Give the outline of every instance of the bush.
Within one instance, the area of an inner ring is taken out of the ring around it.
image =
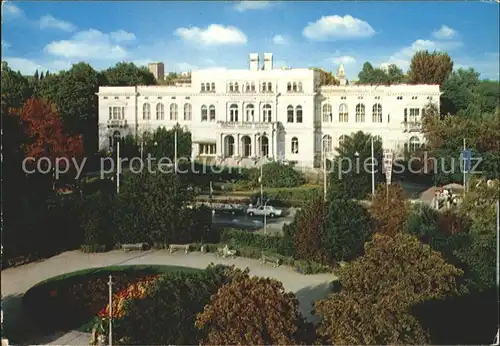
[[[281,244],[281,237],[277,236],[272,236],[264,235],[253,233],[243,230],[229,228],[221,230],[221,242],[226,243],[229,245],[238,246],[244,246],[255,247],[263,249],[272,249],[277,251]]]
[[[202,312],[205,305],[210,301],[210,297],[217,292],[220,287],[232,279],[231,270],[223,266],[210,266],[205,271],[193,273],[186,272],[168,273],[156,281],[149,295],[141,299],[132,299],[126,306],[123,319],[119,320],[114,327],[115,340],[120,340],[125,344],[134,344],[151,345],[155,344],[172,345],[192,345],[199,344],[199,341],[206,337],[206,331],[197,329],[194,324],[198,313]]]
[[[99,244],[111,248],[113,244],[113,237],[112,233],[115,228],[113,221],[113,212],[114,204],[113,197],[104,193],[98,192],[98,193],[86,196],[82,202],[80,220],[84,235],[84,245],[94,245]]]
[[[309,204],[311,200],[317,197],[322,196],[323,192],[322,188],[317,186],[306,186],[308,185],[294,188],[285,188],[281,189],[271,190],[264,191],[264,199],[268,199],[270,200],[268,204],[276,206],[285,207],[303,207]],[[255,202],[260,196],[260,192],[253,192],[252,198]]]
[[[297,271],[302,274],[309,275],[323,273],[330,273],[334,270],[333,269],[332,267],[313,262],[301,260],[296,260],[295,262],[294,260],[294,265]]]
[[[273,188],[288,188],[300,186],[305,183],[305,179],[301,173],[289,166],[281,164],[276,162],[272,162],[264,165],[262,168],[263,183],[264,187]],[[260,185],[259,179],[261,174],[260,168],[255,168],[250,170],[249,175],[249,180],[255,187]]]

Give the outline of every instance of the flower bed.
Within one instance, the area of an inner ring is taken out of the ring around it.
[[[58,330],[67,330],[78,329],[82,326],[90,324],[103,308],[107,309],[109,294],[108,277],[112,274],[113,286],[113,291],[122,293],[130,287],[135,287],[140,292],[142,286],[133,286],[137,283],[150,280],[169,271],[198,271],[197,269],[163,266],[119,266],[121,267],[100,268],[85,270],[64,275],[47,280],[29,289],[23,298],[23,304],[27,311],[44,332],[52,332]],[[129,294],[137,295],[133,288]]]

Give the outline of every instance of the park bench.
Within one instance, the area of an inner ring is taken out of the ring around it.
[[[278,257],[262,254],[261,257],[261,264],[264,265],[267,263],[269,263],[273,264],[273,267],[278,267],[280,264],[280,260]]]
[[[14,267],[28,263],[30,260],[30,256],[24,257],[26,256],[19,256],[8,260],[9,266]]]
[[[144,250],[146,246],[146,243],[136,243],[134,244],[122,244],[122,249],[125,251],[139,250],[140,251]]]
[[[177,250],[182,249],[185,251],[185,254],[188,254],[189,250],[189,245],[174,244],[170,244],[169,249],[169,253],[171,254]]]

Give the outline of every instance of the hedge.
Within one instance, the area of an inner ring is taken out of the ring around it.
[[[255,247],[263,249],[278,249],[281,245],[281,237],[277,236],[270,236],[252,233],[248,232],[248,231],[229,228],[230,229],[222,229],[220,233],[220,238],[221,242],[229,244],[235,246],[246,246]]]

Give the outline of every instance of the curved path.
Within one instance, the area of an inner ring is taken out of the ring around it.
[[[235,259],[216,259],[215,254],[204,254],[197,252],[193,252],[186,255],[180,251],[171,255],[164,251],[153,250],[141,252],[125,252],[117,250],[106,253],[94,254],[86,254],[79,251],[66,252],[43,261],[32,263],[15,268],[10,268],[2,271],[1,287],[3,300],[4,326],[23,323],[24,319],[20,305],[22,295],[30,288],[39,282],[55,276],[83,269],[120,265],[145,265],[150,264],[184,266],[204,269],[211,263],[220,264],[234,265],[240,268],[249,268],[252,275],[274,278],[282,282],[286,290],[296,293],[300,303],[300,310],[308,319],[313,320],[310,312],[312,308],[312,302],[326,296],[330,289],[332,281],[336,279],[333,274],[302,275],[295,272],[292,268],[284,266],[275,268],[269,265],[262,266],[259,261],[240,257]],[[25,342],[29,344],[88,345],[89,339],[88,335],[75,332],[69,332],[56,335],[38,337]],[[16,326],[25,330],[24,326]]]

